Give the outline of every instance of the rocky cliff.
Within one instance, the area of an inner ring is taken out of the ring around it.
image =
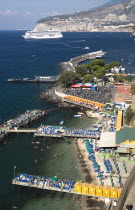
[[[44,18],[38,21],[36,25],[35,30],[40,31],[50,29],[50,28],[57,29],[63,32],[66,31],[104,31],[130,31],[134,30],[132,28],[135,24],[135,0],[128,0],[114,5],[101,7],[99,8],[87,11],[80,12],[72,14],[55,16]]]

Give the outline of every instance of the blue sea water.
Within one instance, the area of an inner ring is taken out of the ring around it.
[[[34,78],[36,74],[38,76],[51,75],[59,75],[61,71],[59,64],[61,62],[67,61],[71,58],[86,53],[102,49],[102,50],[107,52],[105,59],[106,63],[113,61],[119,61],[124,68],[125,66],[127,74],[135,72],[135,44],[134,39],[130,33],[90,33],[86,32],[74,33],[63,33],[63,39],[53,40],[24,40],[22,35],[25,31],[0,31],[0,118],[1,122],[9,119],[23,112],[28,109],[32,109],[36,108],[43,109],[49,109],[57,106],[43,101],[39,98],[40,93],[51,87],[51,84],[31,84],[13,83],[7,82],[7,78],[23,78],[25,77]],[[13,177],[13,166],[17,165],[17,172],[24,172],[34,174],[41,174],[47,176],[52,176],[57,175],[61,178],[75,179],[75,180],[84,178],[82,174],[76,169],[76,165],[80,164],[75,159],[74,149],[75,151],[75,145],[69,145],[61,140],[41,140],[41,144],[36,148],[30,142],[35,141],[31,135],[17,135],[11,137],[9,142],[0,145],[0,197],[0,210],[12,209],[13,205],[17,205],[19,209],[26,209],[30,210],[37,209],[61,209],[61,205],[66,209],[78,209],[78,204],[75,203],[73,198],[67,195],[60,199],[59,195],[54,195],[46,191],[44,196],[40,191],[33,190],[27,191],[23,189],[12,187],[11,180]],[[92,121],[88,119],[79,120],[72,117],[76,112],[76,110],[55,110],[49,113],[41,122],[34,125],[36,128],[40,123],[58,125],[61,120],[65,120],[65,125],[70,127],[74,126],[83,127],[90,125]],[[60,160],[54,158],[54,155],[63,151],[66,153]],[[91,47],[88,51],[83,48],[87,46]],[[51,150],[47,150],[47,145],[51,146]],[[42,148],[44,152],[40,152]]]

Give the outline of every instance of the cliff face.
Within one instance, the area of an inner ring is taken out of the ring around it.
[[[115,5],[102,7],[103,8],[98,8],[93,10],[85,11],[77,13],[67,15],[55,16],[44,18],[38,21],[36,25],[35,30],[40,31],[50,29],[50,28],[57,29],[64,32],[65,31],[117,31],[133,31],[132,27],[134,26],[135,22],[135,0],[127,0],[126,2],[120,3]]]

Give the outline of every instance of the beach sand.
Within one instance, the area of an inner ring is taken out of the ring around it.
[[[85,148],[85,145],[83,140],[79,138],[78,140],[77,138],[77,143],[78,151],[77,158],[79,158],[82,170],[82,171],[85,175],[85,180],[82,181],[86,182],[91,183],[91,182],[97,184],[97,183],[100,184],[99,181],[95,175],[95,173],[93,169],[92,165],[89,159],[88,158],[88,154]],[[81,196],[81,209],[84,210],[92,210],[97,209],[102,210],[104,207],[104,201],[98,198],[93,197],[89,196]]]

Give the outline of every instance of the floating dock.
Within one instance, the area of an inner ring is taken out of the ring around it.
[[[43,176],[36,176],[20,173],[22,174],[18,174],[12,181],[12,184],[17,185],[19,185],[27,187],[36,188],[45,190],[49,190],[63,192],[81,195],[104,198],[109,198],[113,200],[117,200],[120,196],[122,188],[119,188],[104,186],[87,183],[78,182],[70,181],[63,179],[57,179],[56,175],[55,177],[47,178]]]

